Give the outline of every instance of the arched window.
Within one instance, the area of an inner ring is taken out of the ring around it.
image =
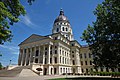
[[[66,31],[68,31],[68,28],[66,28]]]
[[[62,29],[64,32],[64,27]]]

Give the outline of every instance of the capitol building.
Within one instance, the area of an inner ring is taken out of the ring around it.
[[[53,24],[52,34],[51,34],[44,36],[39,35],[35,34],[33,34],[29,37],[19,44],[20,49],[19,54],[18,65],[21,66],[29,66],[29,68],[35,72],[41,71],[40,72],[40,74],[43,75],[60,75],[64,73],[74,73],[79,74],[91,71],[93,71],[93,65],[92,63],[93,57],[88,47],[80,45],[78,41],[74,39],[74,37],[73,33],[72,28],[68,19],[64,14],[64,12],[61,8],[59,15],[55,20]],[[103,71],[105,71],[104,68]]]

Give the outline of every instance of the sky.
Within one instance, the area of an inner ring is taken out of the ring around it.
[[[7,42],[3,45],[0,45],[0,52],[2,55],[2,57],[0,57],[0,62],[5,66],[9,65],[10,63],[10,59],[11,61],[12,59],[11,64],[16,65],[18,62],[19,51],[19,47],[18,45],[32,34],[36,34],[44,36],[52,33],[53,24],[55,19],[56,19],[59,14],[61,7],[63,10],[66,17],[67,15],[68,20],[69,20],[73,31],[74,37],[81,45],[85,45],[87,44],[83,41],[81,41],[80,36],[82,36],[83,31],[86,29],[88,24],[92,25],[92,21],[93,23],[96,19],[96,17],[93,13],[97,5],[103,2],[103,0],[35,0],[35,2],[31,5],[30,6],[27,2],[27,0],[20,0],[21,3],[24,7],[27,13],[25,16],[20,16],[20,21],[12,26],[11,26],[10,30],[11,30],[13,35],[14,35],[11,42]]]

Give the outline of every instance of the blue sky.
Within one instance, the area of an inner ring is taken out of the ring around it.
[[[11,60],[12,60],[12,64],[17,64],[19,52],[19,49],[18,44],[27,38],[32,34],[47,35],[52,33],[52,31],[53,23],[56,18],[59,14],[60,9],[61,7],[64,11],[65,17],[66,15],[71,24],[73,31],[74,37],[81,45],[85,45],[86,43],[82,41],[81,42],[80,36],[81,36],[83,31],[86,29],[88,24],[92,24],[93,20],[94,22],[96,18],[93,13],[93,12],[98,4],[102,3],[103,0],[35,0],[35,2],[31,5],[32,6],[28,5],[27,0],[20,0],[21,3],[25,8],[27,12],[26,16],[20,16],[20,20],[19,22],[14,24],[14,26],[11,26],[11,29],[14,36],[13,37],[12,42],[8,43],[3,44],[5,45],[0,45],[0,50],[3,56],[1,58],[0,56],[0,60],[4,66],[8,65],[10,61]]]

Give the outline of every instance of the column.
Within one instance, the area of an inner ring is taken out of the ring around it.
[[[36,53],[36,45],[34,48],[33,60],[33,63],[35,63],[35,59],[36,55],[35,57]]]
[[[32,46],[30,49],[30,53],[29,62],[29,66],[32,62]]]
[[[38,63],[42,62],[40,61],[41,59],[41,55],[40,57],[41,52],[40,54],[41,49],[40,51],[40,45],[39,48],[39,52]]]
[[[28,61],[28,48],[27,47],[26,52],[25,56],[26,54],[25,59],[25,64],[27,67]]]
[[[57,63],[60,64],[60,53],[59,53],[60,51],[60,47],[58,45],[57,50]],[[58,70],[59,70],[59,69],[58,68]]]
[[[24,55],[24,49],[22,49],[22,53],[21,57],[22,55],[21,62],[21,67],[23,65]]]
[[[54,64],[54,52],[55,54],[54,50],[54,46],[52,49],[52,64]],[[54,68],[53,69],[54,71]],[[54,72],[53,71],[53,73],[54,73]]]
[[[23,67],[25,62],[24,61],[25,53],[25,49],[23,49],[22,58],[22,60],[21,63]]]
[[[21,49],[19,49],[19,55],[18,64],[20,67],[21,63],[21,58],[22,52],[21,54]]]
[[[45,63],[45,46],[43,44],[43,52],[42,50],[43,54],[43,66]]]
[[[48,45],[48,62],[46,63],[50,64],[50,46],[52,45]]]

